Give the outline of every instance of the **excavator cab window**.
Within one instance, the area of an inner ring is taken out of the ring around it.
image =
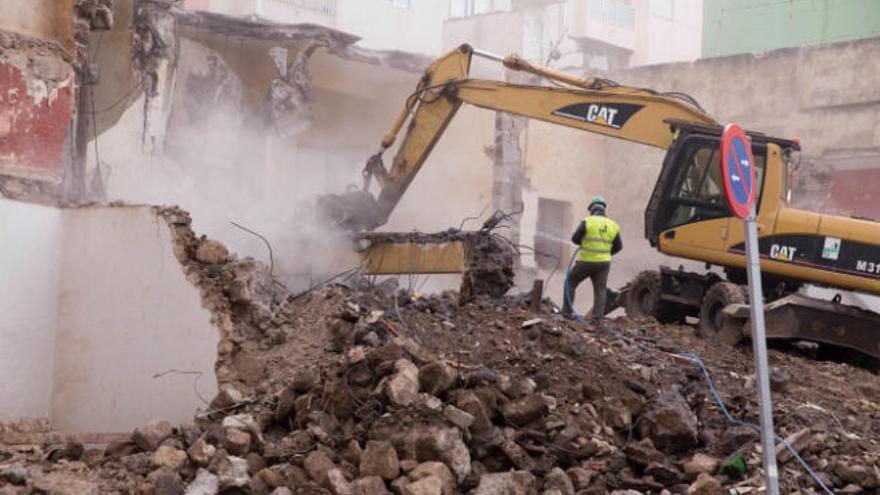
[[[721,175],[719,151],[720,141],[718,137],[702,135],[692,135],[684,137],[670,152],[664,164],[668,169],[662,173],[649,207],[654,209],[657,221],[655,235],[664,230],[696,222],[733,216],[726,203]],[[754,144],[753,151],[758,179],[758,202],[759,208],[766,158],[766,145]]]

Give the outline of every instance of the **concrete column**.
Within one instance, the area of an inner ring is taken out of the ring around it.
[[[520,140],[528,124],[528,119],[500,112],[496,112],[495,121],[495,136],[493,166],[492,197],[492,208],[510,214],[523,212],[523,187],[528,183],[524,170],[524,155]],[[520,218],[518,215],[514,220],[512,229],[505,234],[513,243],[519,243]],[[508,82],[516,83],[523,78],[520,74],[507,71],[505,78]]]

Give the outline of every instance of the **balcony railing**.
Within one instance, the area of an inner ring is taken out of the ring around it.
[[[327,16],[335,16],[336,12],[336,0],[270,0],[274,2],[286,4],[315,12]]]
[[[633,6],[620,0],[590,0],[590,15],[592,19],[598,22],[612,26],[628,30],[634,30],[635,16],[635,10]]]

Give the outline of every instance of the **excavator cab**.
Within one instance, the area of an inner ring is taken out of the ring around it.
[[[660,244],[661,237],[667,241],[681,240],[680,232],[686,236],[694,231],[694,224],[701,224],[697,229],[706,230],[705,221],[721,230],[728,227],[728,219],[733,216],[725,200],[720,165],[720,136],[696,132],[698,133],[681,134],[668,151],[659,177],[645,213],[646,237],[655,248]],[[767,146],[763,143],[754,143],[753,147],[758,183],[758,205],[759,211],[766,168]],[[722,231],[713,236],[716,240],[707,244],[721,249]],[[702,235],[698,242],[706,247],[706,235]]]

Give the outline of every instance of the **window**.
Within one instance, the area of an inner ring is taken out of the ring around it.
[[[695,139],[684,148],[678,155],[676,166],[680,171],[670,195],[668,204],[671,211],[666,224],[666,229],[695,222],[731,216],[725,197],[721,174],[718,141]],[[764,167],[766,160],[766,149],[755,146],[753,150],[756,166],[756,173],[758,178],[757,191],[762,191]]]

